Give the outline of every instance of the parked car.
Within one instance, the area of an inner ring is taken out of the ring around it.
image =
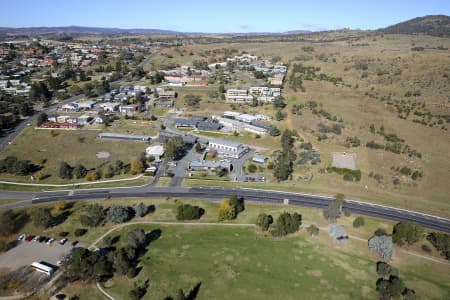
[[[69,239],[66,238],[62,238],[64,239],[61,239],[59,243],[62,245],[64,245],[67,241]]]
[[[51,245],[54,241],[55,239],[54,238],[50,238],[46,243],[47,245]]]
[[[24,240],[27,242],[29,242],[33,240],[35,236],[34,235],[30,235]]]
[[[22,241],[26,239],[27,238],[26,234],[23,234],[18,237],[18,241]]]
[[[75,242],[74,240],[71,244],[72,247],[76,246],[78,243],[77,239]]]
[[[40,238],[40,236],[38,235],[34,237],[32,241],[35,242],[37,242]]]
[[[41,243],[45,241],[46,239],[46,237],[45,236],[41,236],[38,240],[39,243]]]

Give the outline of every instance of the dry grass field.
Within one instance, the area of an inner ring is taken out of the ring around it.
[[[450,115],[449,95],[450,87],[450,57],[445,49],[450,47],[450,40],[426,36],[386,35],[362,36],[357,38],[322,42],[318,41],[288,42],[190,44],[182,47],[182,52],[195,54],[177,57],[178,51],[166,50],[173,58],[162,57],[154,63],[173,61],[177,64],[189,63],[189,59],[203,59],[220,61],[223,57],[222,49],[235,49],[269,59],[280,55],[282,62],[292,65],[296,63],[320,68],[319,73],[342,78],[343,83],[336,85],[327,81],[303,80],[304,92],[291,90],[286,79],[283,94],[287,104],[285,121],[271,121],[281,129],[286,128],[297,130],[300,138],[311,143],[321,154],[321,164],[314,166],[296,166],[292,181],[270,184],[276,188],[331,194],[341,192],[352,197],[413,209],[417,209],[450,217],[448,180],[450,175],[450,154],[449,123],[438,115]],[[327,134],[327,140],[318,141],[317,125],[327,120],[304,108],[301,115],[294,115],[291,111],[293,104],[304,104],[310,100],[318,102],[320,108],[342,119],[344,127],[341,135]],[[332,152],[347,151],[356,153],[358,167],[362,173],[361,182],[344,182],[341,175],[322,173],[331,162]],[[369,131],[372,123],[377,131],[383,125],[385,133],[394,134],[404,140],[404,144],[420,153],[421,158],[364,147],[371,140],[381,144],[387,143],[381,135]],[[229,137],[255,147],[268,155],[279,147],[278,139],[268,136],[256,140],[253,135],[246,134],[239,137]],[[200,107],[187,113],[207,115],[234,108],[222,101],[209,98],[206,92]],[[236,106],[235,110],[243,112],[260,112],[274,117],[276,110],[270,105],[256,107]],[[406,167],[423,172],[423,179],[413,180],[408,176],[400,173],[397,168]],[[359,137],[362,146],[347,149],[345,143],[346,137]],[[183,107],[183,93],[189,93],[186,87],[175,104]],[[370,173],[384,176],[378,181],[369,177]],[[298,176],[314,178],[310,181],[297,180]],[[423,47],[424,51],[413,51],[412,47]],[[413,113],[425,113],[424,118]],[[398,117],[406,117],[406,110],[410,111],[406,119]],[[398,177],[398,185],[392,182]],[[430,119],[427,114],[434,115]],[[417,122],[423,121],[425,125]]]

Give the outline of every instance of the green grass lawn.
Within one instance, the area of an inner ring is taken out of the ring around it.
[[[114,286],[107,290],[118,299],[126,299],[134,281],[150,278],[150,288],[144,299],[161,299],[168,295],[174,295],[178,287],[187,291],[201,282],[199,299],[297,299],[300,294],[305,299],[364,299],[376,297],[375,288],[376,275],[375,264],[378,258],[368,251],[367,242],[351,238],[346,246],[338,246],[333,243],[324,229],[327,223],[318,209],[278,205],[264,205],[247,202],[246,209],[231,223],[254,224],[259,213],[263,212],[274,215],[275,220],[283,211],[300,212],[305,226],[313,223],[322,228],[318,237],[310,238],[303,227],[299,233],[283,239],[276,239],[262,234],[252,227],[224,227],[176,225],[131,225],[113,232],[110,236],[123,235],[135,226],[141,226],[147,231],[161,228],[162,236],[148,247],[148,251],[141,261],[142,270],[136,279],[114,277]],[[406,254],[396,248],[392,265],[400,270],[402,278],[408,286],[414,288],[422,299],[444,299],[450,295],[450,276],[447,265],[442,265]],[[155,204],[155,211],[143,218],[135,218],[130,221],[175,221],[177,206],[183,203],[202,206],[206,212],[198,222],[216,222],[219,204],[203,200],[167,198],[163,199],[118,199],[97,201],[105,207],[115,204],[134,205],[142,201],[148,205]],[[115,225],[113,224],[92,228],[82,237],[74,237],[74,229],[83,227],[79,224],[80,207],[85,203],[75,202],[66,221],[58,226],[45,230],[38,229],[30,223],[20,231],[30,233],[57,237],[59,232],[68,231],[70,240],[77,239],[88,245]],[[351,224],[355,216],[339,218],[338,223],[344,226],[349,235],[367,239],[378,228],[385,228],[388,233],[392,230],[393,222],[365,217],[365,227],[354,229]],[[80,299],[94,299],[98,295],[92,285],[77,284],[68,286],[63,292],[69,295],[80,295]],[[423,255],[420,249],[422,242],[410,250]],[[432,256],[439,255],[433,249]],[[117,246],[124,243],[123,237]]]
[[[161,230],[162,234],[160,238],[150,244],[148,252],[141,260],[142,270],[137,278],[141,280],[150,279],[150,287],[144,299],[161,299],[168,295],[174,295],[178,288],[188,291],[201,282],[198,299],[298,299],[299,295],[304,299],[376,299],[375,284],[378,277],[375,270],[375,262],[371,256],[362,255],[348,251],[350,247],[359,247],[353,242],[346,246],[338,247],[328,243],[320,243],[314,238],[307,237],[304,232],[284,239],[276,239],[256,233],[254,228],[243,228],[167,226],[153,226],[142,226],[146,231]],[[433,271],[425,269],[425,265],[417,261],[405,264],[401,274],[407,284],[413,284],[422,299],[442,299],[449,295],[450,285],[440,278],[434,276],[436,272],[448,278],[445,268],[437,268]],[[126,278],[114,277],[115,285],[107,290],[115,297],[125,299],[133,281]],[[323,232],[318,239],[328,239],[327,234]],[[122,230],[122,237],[132,228]],[[427,291],[432,287],[432,292]]]

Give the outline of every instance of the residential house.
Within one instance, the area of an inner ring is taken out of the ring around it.
[[[77,123],[80,125],[85,125],[90,123],[93,119],[91,116],[86,115],[82,115],[77,118]]]
[[[169,108],[173,106],[173,102],[172,100],[164,101],[157,100],[155,101],[154,102],[154,107],[164,107]]]
[[[165,91],[160,91],[158,94],[159,98],[162,99],[172,99],[176,98],[176,94],[175,91],[167,91],[163,90]]]
[[[108,102],[106,103],[101,103],[100,102],[99,107],[104,110],[102,111],[108,112],[112,112],[117,111],[121,103],[117,102]]]
[[[120,105],[119,108],[119,112],[122,114],[128,115],[132,115],[136,113],[138,111],[137,106],[137,105],[132,104],[130,105]]]
[[[88,110],[92,109],[94,105],[96,102],[91,100],[87,100],[87,101],[78,102],[77,105],[78,103],[78,110]]]

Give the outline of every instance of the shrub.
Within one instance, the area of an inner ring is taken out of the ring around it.
[[[95,181],[99,179],[99,175],[97,171],[89,171],[85,177],[85,180],[88,181]]]
[[[314,236],[318,235],[319,231],[319,228],[315,225],[313,224],[311,225],[306,229],[308,233],[312,236]]]
[[[364,226],[365,222],[364,218],[359,216],[360,217],[355,218],[353,222],[353,227],[358,228]]]
[[[393,231],[392,238],[393,242],[401,246],[405,244],[411,245],[421,240],[423,236],[423,228],[419,225],[408,222],[399,222],[394,226]]]
[[[262,231],[267,231],[272,223],[273,223],[273,217],[264,213],[260,213],[262,214],[259,214],[256,223],[256,225],[259,226]]]
[[[255,173],[257,170],[257,166],[254,164],[252,163],[248,165],[247,170],[251,173]]]
[[[63,231],[64,232],[60,232],[58,235],[61,237],[65,237],[69,235],[69,232]]]
[[[204,213],[204,209],[198,206],[193,206],[189,204],[184,204],[177,207],[177,217],[176,215],[177,220],[189,220],[200,219],[201,217]]]

